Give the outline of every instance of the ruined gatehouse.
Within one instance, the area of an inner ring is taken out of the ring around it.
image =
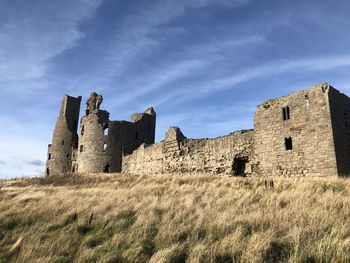
[[[143,113],[133,114],[130,121],[110,121],[108,112],[99,108],[103,100],[101,96],[93,92],[87,102],[85,114],[81,119],[78,132],[78,125],[81,97],[76,98],[66,95],[63,98],[61,109],[55,128],[52,142],[49,146],[46,167],[46,175],[58,174],[81,173],[123,172],[133,174],[184,173],[222,174],[237,176],[350,176],[350,98],[340,92],[328,84],[321,84],[307,90],[302,90],[280,98],[267,101],[258,106],[254,118],[254,129],[238,131],[213,139],[187,139],[178,127],[170,127],[163,141],[155,143],[155,134],[156,114],[153,108],[146,109]]]

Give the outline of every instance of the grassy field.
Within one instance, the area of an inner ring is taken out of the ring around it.
[[[323,179],[285,178],[275,179],[196,176],[187,175],[177,176],[137,176],[118,174],[101,175],[83,176],[0,181],[0,262],[165,262],[344,262],[350,262],[350,180],[340,179]]]

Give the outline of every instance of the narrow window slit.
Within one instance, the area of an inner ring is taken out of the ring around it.
[[[293,148],[292,138],[290,137],[286,138],[285,139],[285,149],[288,150],[292,150]]]
[[[287,107],[283,107],[282,109],[282,113],[283,119],[284,121],[290,119],[290,110],[288,106]]]

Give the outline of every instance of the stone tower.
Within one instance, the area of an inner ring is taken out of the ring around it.
[[[78,138],[77,131],[80,107],[81,100],[80,96],[76,98],[71,96],[65,95],[62,100],[61,109],[56,124],[53,135],[52,144],[48,144],[48,153],[45,171],[46,175],[63,174],[71,171],[71,162],[72,154],[77,147],[78,143]]]
[[[260,175],[273,176],[277,175],[290,176],[323,176],[350,175],[350,99],[346,96],[327,84],[320,84],[310,89],[297,92],[281,98],[268,101],[258,106],[254,120],[254,149],[256,157],[259,163]]]
[[[104,98],[93,91],[86,104],[86,115],[82,117],[80,125],[80,130],[79,143],[77,151],[76,160],[73,160],[73,172],[77,171],[80,172],[93,172],[91,173],[104,172],[117,171],[115,163],[119,162],[120,154],[119,150],[116,153],[116,145],[110,135],[109,130],[109,113],[104,110],[100,110],[100,106]]]
[[[137,113],[132,115],[132,122],[124,121],[113,121],[109,120],[109,112],[99,109],[104,97],[93,92],[87,102],[86,115],[82,117],[80,125],[80,132],[78,146],[76,153],[72,160],[72,172],[86,173],[121,172],[122,160],[124,154],[129,154],[143,143],[150,144],[154,143],[155,137],[156,114],[152,108],[148,108],[144,113]]]

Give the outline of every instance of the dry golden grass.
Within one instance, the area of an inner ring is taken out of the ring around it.
[[[179,176],[136,176],[119,174],[99,175],[69,177],[0,181],[0,262],[150,262],[154,263],[167,262],[344,262],[350,262],[350,180],[342,179],[298,179],[286,178],[274,179],[273,187],[262,178],[241,178],[185,175]]]

